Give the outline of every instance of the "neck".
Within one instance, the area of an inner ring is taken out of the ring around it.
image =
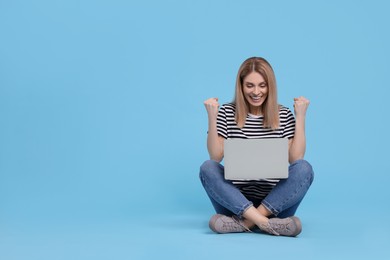
[[[253,108],[253,107],[249,109],[249,113],[255,115],[263,115],[262,107],[257,107]]]

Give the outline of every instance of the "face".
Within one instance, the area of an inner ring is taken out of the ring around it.
[[[250,113],[253,114],[258,115],[262,114],[262,105],[266,99],[268,94],[268,86],[264,79],[262,75],[257,72],[252,72],[246,76],[243,81],[243,93],[245,98],[249,104]]]

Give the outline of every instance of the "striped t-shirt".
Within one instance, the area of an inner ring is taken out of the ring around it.
[[[235,118],[235,105],[230,103],[222,105],[218,113],[217,122],[217,128],[218,134],[226,139],[235,138],[249,139],[262,138],[287,138],[289,139],[294,137],[295,125],[295,120],[293,114],[287,107],[279,106],[279,114],[280,124],[278,129],[273,130],[269,128],[265,128],[263,124],[263,116],[257,116],[249,114],[248,113],[244,127],[240,129],[237,125]],[[278,179],[264,179],[256,181],[234,181],[233,184],[238,187],[243,194],[245,196],[249,199],[263,200],[279,181]]]

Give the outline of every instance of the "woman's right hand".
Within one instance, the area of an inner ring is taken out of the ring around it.
[[[204,104],[206,109],[209,117],[210,118],[216,119],[218,114],[219,105],[218,100],[218,98],[210,98],[206,100],[205,99]]]

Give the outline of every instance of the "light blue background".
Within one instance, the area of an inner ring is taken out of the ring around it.
[[[253,1],[75,1],[7,1],[1,0],[0,9],[0,259],[8,259],[204,259],[252,257],[260,258],[319,259],[385,259],[390,257],[388,245],[390,203],[388,165],[389,125],[386,107],[389,94],[389,80],[390,38],[388,33],[390,5],[383,1]],[[298,212],[305,229],[298,239],[251,234],[214,235],[208,230],[207,222],[213,211],[198,178],[199,165],[208,157],[206,147],[207,116],[202,103],[208,97],[219,97],[221,103],[232,101],[236,74],[241,61],[252,56],[264,56],[273,66],[278,80],[279,102],[291,108],[294,97],[304,95],[311,100],[307,121],[307,159],[314,165],[316,180]]]

